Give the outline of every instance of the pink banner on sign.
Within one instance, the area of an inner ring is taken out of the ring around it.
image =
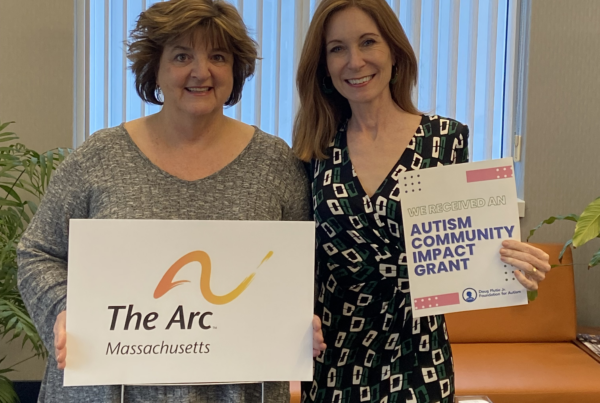
[[[482,181],[510,178],[513,176],[512,166],[502,166],[504,167],[491,168],[475,170],[466,171],[467,179],[467,183]]]
[[[416,298],[414,301],[414,305],[415,309],[422,309],[433,308],[441,306],[445,306],[459,304],[460,300],[459,293],[450,293],[448,294],[444,294],[431,296],[420,298]]]

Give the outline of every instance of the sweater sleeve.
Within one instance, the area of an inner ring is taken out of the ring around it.
[[[64,161],[53,175],[42,202],[17,247],[18,273],[18,286],[24,302],[43,341],[50,354],[54,355],[53,342],[53,327],[57,315],[66,308],[68,243],[69,235],[69,219],[74,218],[88,218],[86,191],[82,176],[82,171],[77,159],[77,151]]]
[[[310,198],[310,192],[308,184],[308,180],[306,170],[302,163],[295,157],[291,150],[289,150],[288,159],[289,172],[286,176],[284,192],[283,221],[306,221],[311,219],[309,202]]]

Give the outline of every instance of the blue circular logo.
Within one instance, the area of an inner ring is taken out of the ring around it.
[[[472,288],[466,288],[462,293],[462,297],[464,301],[470,303],[476,300],[477,298],[477,292]]]

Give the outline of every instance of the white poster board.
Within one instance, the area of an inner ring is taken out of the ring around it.
[[[283,381],[312,379],[312,329],[314,281],[314,224],[309,222],[191,221],[130,220],[70,220],[67,314],[67,363],[64,379],[64,386],[119,384],[148,384]]]
[[[418,317],[454,312],[527,304],[526,290],[514,277],[515,268],[501,261],[499,252],[503,240],[508,239],[520,240],[518,208],[512,158],[505,158],[496,160],[454,165],[402,173],[400,179],[402,208],[412,302],[413,316]]]

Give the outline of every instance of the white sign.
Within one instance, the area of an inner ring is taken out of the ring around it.
[[[501,261],[499,253],[502,241],[508,239],[520,240],[519,218],[512,158],[448,166],[402,173],[400,179],[402,208],[412,302],[413,316],[418,317],[454,312],[527,304],[526,290],[514,277],[515,268]]]
[[[191,221],[130,220],[70,220],[67,316],[67,363],[64,379],[64,386],[123,384],[288,381],[312,380],[312,325],[314,294],[314,224],[309,222]]]

